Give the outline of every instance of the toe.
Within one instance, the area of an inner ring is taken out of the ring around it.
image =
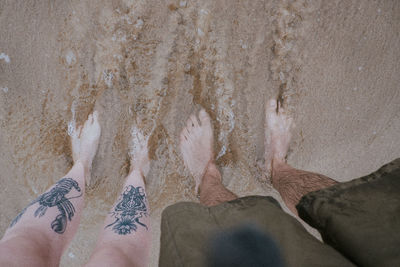
[[[181,136],[183,136],[185,140],[188,138],[189,134],[187,127],[184,127],[181,132],[180,135]]]
[[[92,115],[90,115],[92,114],[88,115],[88,117],[83,126],[83,129],[85,129],[91,125],[91,119]]]
[[[203,107],[199,113],[199,116],[201,124],[202,125],[210,125],[210,118],[208,113],[206,112],[204,108]]]
[[[277,106],[277,100],[273,99],[270,99],[267,104],[266,109],[266,114],[273,113],[271,112],[276,112]]]
[[[189,118],[186,123],[186,129],[190,132],[194,126],[191,118],[189,116]]]
[[[98,111],[94,111],[93,116],[94,123],[95,122],[99,121],[98,120]]]
[[[189,140],[190,134],[189,128],[185,128],[183,131],[184,134],[187,140],[188,138]]]
[[[287,109],[285,107],[284,108],[282,103],[279,103],[278,114],[280,116],[284,116],[282,117],[288,118],[289,116]]]
[[[180,136],[183,136],[185,131],[185,128],[183,128],[180,133]]]
[[[184,133],[184,131],[182,131],[180,135],[180,144],[182,145],[183,142],[187,140],[187,138]]]
[[[75,131],[75,137],[79,139],[81,134],[82,128],[82,126],[79,126]]]
[[[198,127],[199,125],[197,117],[193,114],[190,116],[191,123],[192,122],[191,126],[194,127]]]

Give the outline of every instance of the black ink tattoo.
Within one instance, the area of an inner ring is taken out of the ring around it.
[[[144,216],[148,217],[148,213],[146,203],[146,197],[145,192],[143,187],[135,187],[131,185],[126,186],[125,190],[122,194],[118,203],[110,214],[115,218],[115,221],[104,228],[107,228],[113,226],[112,229],[116,234],[123,235],[130,234],[132,230],[136,232],[138,224],[144,227],[148,230],[147,226],[139,220]]]
[[[12,227],[17,223],[28,208],[36,203],[40,205],[35,212],[34,216],[39,218],[45,215],[47,209],[52,207],[57,206],[60,213],[54,220],[51,224],[51,228],[58,234],[63,234],[66,228],[67,224],[67,220],[71,221],[72,217],[74,216],[75,210],[74,205],[68,200],[75,198],[81,197],[82,193],[78,196],[67,198],[66,195],[74,188],[79,192],[81,192],[81,189],[76,181],[71,178],[63,178],[57,182],[53,188],[49,191],[43,194],[37,198],[26,207],[11,223],[10,227]]]

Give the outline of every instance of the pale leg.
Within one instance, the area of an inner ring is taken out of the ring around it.
[[[122,191],[119,198],[107,216],[95,250],[89,262],[86,266],[147,266],[149,261],[149,256],[151,236],[150,227],[149,207],[145,190],[144,176],[146,176],[149,170],[150,161],[148,157],[147,139],[143,135],[137,127],[132,127],[132,134],[131,165],[131,171],[127,177]]]
[[[85,177],[89,179],[92,160],[96,152],[100,135],[100,127],[97,118],[97,112],[92,115],[91,114],[82,129],[75,133],[71,140],[74,159],[74,164],[71,170],[53,186],[26,207],[12,222],[9,228],[0,242],[0,266],[58,266],[62,253],[73,237],[77,230],[84,204],[85,184]]]

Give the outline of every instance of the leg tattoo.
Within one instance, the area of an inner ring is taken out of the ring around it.
[[[125,187],[125,190],[122,194],[117,205],[115,206],[114,211],[110,212],[111,216],[115,217],[115,221],[104,228],[107,228],[113,226],[112,229],[116,234],[123,235],[130,234],[132,230],[136,232],[137,228],[137,224],[142,226],[148,230],[148,227],[139,220],[144,216],[148,217],[148,212],[146,204],[146,195],[143,187],[140,186],[136,187],[129,185]]]
[[[57,207],[60,213],[54,220],[51,224],[51,228],[58,234],[64,234],[67,224],[67,220],[71,221],[75,213],[75,209],[73,205],[69,200],[75,198],[81,197],[82,193],[76,196],[72,197],[66,197],[67,193],[68,195],[74,187],[76,191],[81,192],[81,189],[78,184],[74,179],[70,178],[61,178],[51,190],[43,194],[36,199],[27,206],[11,223],[10,227],[13,227],[20,219],[28,208],[36,203],[39,203],[39,206],[35,212],[33,217],[41,217],[45,215],[48,208]]]

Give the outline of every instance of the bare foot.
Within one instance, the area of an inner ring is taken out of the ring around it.
[[[90,114],[87,120],[84,124],[83,127],[81,126],[72,133],[71,138],[72,150],[74,163],[81,162],[85,169],[85,176],[86,184],[89,184],[90,180],[90,172],[92,164],[93,159],[97,151],[101,130],[100,125],[98,121],[98,114],[96,110],[93,114]]]
[[[277,101],[273,99],[267,102],[266,110],[265,131],[265,162],[268,174],[270,175],[273,167],[277,164],[286,163],[286,157],[291,139],[291,131],[293,120],[286,114],[284,109],[279,105],[279,108],[277,112]]]
[[[129,153],[131,158],[131,168],[130,173],[134,170],[138,170],[143,176],[147,176],[150,169],[150,160],[148,156],[148,137],[145,137],[142,131],[135,125],[131,129],[132,140],[131,138],[131,148]]]
[[[213,138],[213,133],[210,118],[206,111],[203,108],[199,113],[200,124],[196,115],[192,114],[188,120],[186,126],[182,131],[180,135],[180,147],[184,162],[187,167],[195,179],[196,187],[195,189],[197,193],[207,167],[210,162],[214,161]]]

